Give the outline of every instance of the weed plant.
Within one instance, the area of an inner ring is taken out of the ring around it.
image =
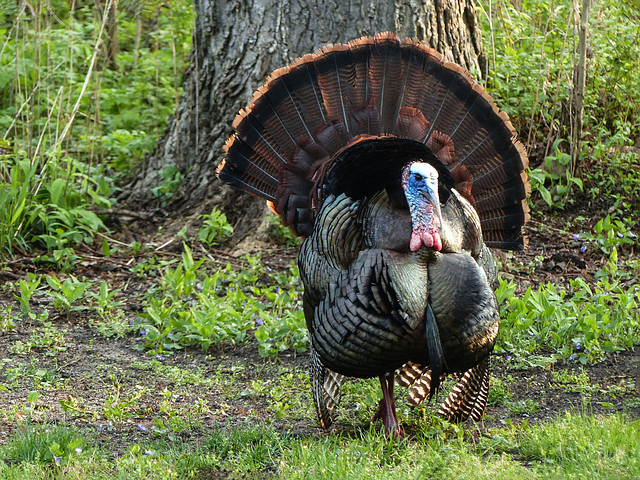
[[[55,254],[60,267],[70,269],[74,261],[69,259],[77,243],[91,243],[96,231],[106,228],[94,210],[112,207],[118,180],[153,148],[166,126],[167,117],[174,113],[181,91],[181,73],[187,64],[194,14],[192,3],[185,1],[89,4],[58,0],[54,2],[17,3],[5,2],[0,3],[0,161],[0,251],[11,254],[16,246],[26,252],[34,241]],[[106,6],[118,4],[115,30],[109,23]],[[172,194],[172,190],[160,192],[164,199]]]
[[[496,293],[501,307],[501,325],[496,352],[527,356],[534,352],[543,350],[555,352],[558,357],[584,364],[602,360],[604,355],[632,347],[640,342],[640,287],[629,279],[636,276],[640,266],[637,261],[631,263],[631,269],[619,269],[617,251],[614,246],[608,264],[597,273],[597,283],[591,284],[580,278],[572,279],[565,285],[548,283],[535,289],[529,287],[522,298],[514,297],[515,283],[502,280]]]
[[[536,161],[530,172],[533,192],[538,194],[550,208],[557,210],[572,202],[576,191],[581,189],[582,179],[568,167],[568,141],[571,124],[570,115],[579,21],[575,16],[580,11],[569,1],[526,0],[522,2],[480,1],[479,17],[488,59],[488,87],[497,104],[508,113]],[[640,103],[637,98],[640,87],[639,17],[637,8],[626,2],[611,3],[604,2],[592,4],[589,20],[589,66],[584,103],[584,123],[583,144],[579,170],[594,156],[605,161],[594,173],[607,170],[603,149],[614,143],[618,148],[632,145],[639,133]],[[607,183],[614,181],[618,176],[604,175]],[[631,183],[637,183],[637,172],[635,178]]]
[[[481,2],[479,19],[482,23],[483,40],[488,54],[488,86],[498,105],[509,114],[520,132],[526,135],[526,144],[531,146],[540,140],[547,142],[545,152],[552,152],[552,142],[559,138],[568,138],[562,129],[567,128],[566,117],[572,85],[572,74],[575,60],[578,30],[577,10],[569,1],[525,0],[516,4],[509,2]],[[638,11],[629,3],[593,3],[589,21],[591,49],[590,63],[585,99],[585,127],[588,132],[598,132],[605,127],[611,136],[623,127],[629,130],[625,138],[636,138],[639,128],[636,120],[640,115],[640,105],[637,100],[637,93],[640,89],[640,66],[638,52]]]
[[[185,245],[182,260],[175,268],[168,266],[163,271],[161,281],[147,292],[145,311],[133,324],[140,331],[139,344],[152,354],[159,355],[189,346],[199,346],[206,351],[210,346],[224,341],[239,344],[247,341],[250,332],[255,332],[261,355],[273,355],[286,350],[305,351],[307,342],[306,326],[301,306],[300,283],[297,268],[293,264],[288,275],[271,272],[260,263],[260,257],[244,256],[244,266],[235,270],[231,263],[213,273],[208,272],[204,265],[205,259],[194,260],[189,247]]]

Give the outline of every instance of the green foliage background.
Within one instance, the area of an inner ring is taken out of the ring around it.
[[[67,1],[39,2],[1,2],[0,7],[0,136],[1,157],[0,182],[0,249],[10,254],[16,246],[28,251],[34,242],[50,251],[66,252],[58,257],[68,256],[72,247],[80,242],[91,242],[95,232],[104,229],[101,219],[89,210],[112,207],[118,188],[118,180],[153,149],[175,110],[181,94],[181,76],[187,64],[195,15],[190,0],[118,2],[117,34],[110,33],[107,17],[94,5]],[[113,63],[108,40],[117,36],[116,69]]]

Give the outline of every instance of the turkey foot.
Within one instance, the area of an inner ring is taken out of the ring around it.
[[[403,439],[406,435],[400,426],[397,418],[393,393],[394,385],[394,371],[385,375],[380,375],[379,378],[384,397],[380,401],[378,409],[371,421],[372,423],[378,419],[382,419],[386,435],[390,435],[397,439]]]

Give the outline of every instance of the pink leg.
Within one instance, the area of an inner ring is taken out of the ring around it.
[[[405,433],[399,425],[395,409],[395,403],[393,394],[394,386],[394,371],[385,376],[380,374],[379,378],[383,394],[383,399],[380,401],[378,409],[372,420],[372,422],[378,419],[382,419],[386,435],[391,435],[396,438],[405,438]]]

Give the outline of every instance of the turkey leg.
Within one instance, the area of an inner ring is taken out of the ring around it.
[[[391,372],[386,375],[380,375],[379,378],[383,394],[383,399],[380,401],[378,409],[371,421],[373,422],[378,419],[382,419],[386,435],[390,435],[399,439],[404,438],[406,435],[400,426],[396,414],[394,397],[393,393],[395,377],[394,372]]]

